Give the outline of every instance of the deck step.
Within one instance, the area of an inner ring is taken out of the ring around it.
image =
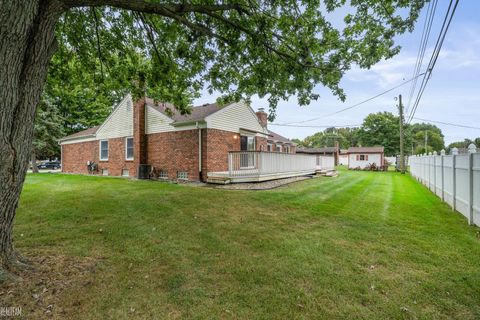
[[[316,173],[318,175],[330,177],[334,177],[338,175],[338,172],[334,169],[327,169],[325,170],[317,170]]]
[[[225,185],[230,183],[230,178],[228,177],[207,177],[207,183],[216,184],[220,184]]]

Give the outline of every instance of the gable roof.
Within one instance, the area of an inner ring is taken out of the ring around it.
[[[309,153],[313,154],[322,153],[334,153],[338,152],[338,148],[336,147],[322,147],[320,148],[298,148],[296,152],[299,153]]]
[[[152,98],[146,98],[146,105],[147,105],[162,113],[173,120],[176,123],[190,122],[197,121],[202,121],[208,116],[222,109],[219,105],[215,103],[211,104],[206,104],[199,106],[193,107],[190,114],[186,114],[182,115],[171,103],[160,103],[156,104]]]
[[[59,141],[69,140],[71,139],[85,137],[95,135],[95,134],[100,126],[94,126],[96,127],[89,128],[72,134],[64,137],[58,140]]]
[[[297,145],[289,139],[282,136],[270,130],[268,130],[268,136],[267,140],[277,142],[288,143],[293,145]]]
[[[384,147],[382,146],[376,146],[374,147],[351,147],[348,149],[348,153],[384,153]]]

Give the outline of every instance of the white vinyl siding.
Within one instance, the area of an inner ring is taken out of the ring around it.
[[[170,124],[174,121],[162,113],[147,105],[146,110],[146,134],[175,131],[175,127]]]
[[[102,140],[98,143],[100,144],[99,149],[99,159],[102,161],[106,161],[108,160],[109,146],[108,140]]]
[[[264,128],[261,126],[255,113],[245,102],[239,102],[237,103],[233,103],[224,107],[218,111],[205,118],[207,124],[207,128],[211,128],[216,129],[233,132],[238,132],[242,129],[246,129],[255,132],[264,132]]]
[[[133,137],[127,137],[125,140],[125,150],[126,160],[133,160],[134,158],[134,141]]]
[[[97,139],[103,139],[124,137],[133,135],[133,103],[130,95],[127,95],[124,99],[113,111],[104,123],[99,128],[96,135]]]
[[[349,168],[356,168],[358,167],[363,168],[367,166],[369,164],[373,164],[374,162],[377,166],[381,166],[381,158],[382,158],[381,154],[369,153],[361,154],[359,153],[353,153],[348,155],[348,164]],[[362,155],[364,159],[366,159],[367,154],[368,156],[368,160],[364,160],[360,160]],[[358,159],[357,161],[357,157],[358,155]]]

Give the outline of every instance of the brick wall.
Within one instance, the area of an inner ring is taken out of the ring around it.
[[[259,151],[267,151],[267,138],[263,137],[256,137],[256,150]]]
[[[109,148],[108,161],[99,161],[99,140],[72,144],[66,144],[62,146],[62,161],[63,163],[62,172],[71,173],[88,173],[87,161],[95,161],[98,165],[98,172],[95,174],[101,174],[101,169],[107,169],[110,176],[118,176],[122,175],[122,170],[125,169],[129,170],[129,176],[136,176],[136,166],[133,161],[129,161],[125,160],[125,138],[121,138],[108,139],[109,143]]]
[[[202,129],[202,179],[206,180],[208,172],[228,171],[228,151],[240,151],[240,135],[237,133],[214,129]]]
[[[147,142],[145,131],[145,98],[141,98],[135,103],[134,108],[133,130],[134,136],[134,162],[137,168],[139,164],[147,164],[148,155],[146,146]]]
[[[93,161],[98,163],[99,156],[98,151],[99,141],[90,141],[86,142],[62,145],[62,172],[71,173],[88,173],[87,165],[87,161]]]
[[[169,179],[177,179],[177,171],[187,171],[189,180],[199,180],[199,165],[198,161],[199,157],[198,152],[199,148],[198,143],[199,138],[197,129],[190,130],[149,134],[146,138],[146,152],[148,156],[147,163],[151,165],[158,171],[162,170],[167,171]]]

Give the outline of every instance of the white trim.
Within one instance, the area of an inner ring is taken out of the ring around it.
[[[128,139],[132,139],[132,145],[133,143],[132,147],[134,151],[134,137],[130,136],[131,137],[125,137],[125,160],[129,161],[134,160],[134,156],[133,154],[131,158],[128,157],[128,142],[127,144]]]
[[[99,161],[108,161],[109,151],[109,140],[107,139],[101,139],[103,140],[99,140]],[[106,141],[107,143],[107,157],[106,159],[102,159],[102,150],[101,146],[102,142],[103,142]]]

